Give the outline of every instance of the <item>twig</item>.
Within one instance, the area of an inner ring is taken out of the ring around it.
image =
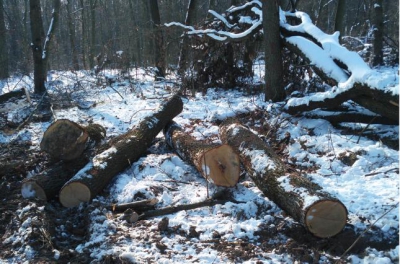
[[[359,144],[359,142],[361,138],[363,132],[366,131],[371,124],[377,117],[378,116],[374,116],[364,129],[362,129],[362,130],[359,134],[359,135],[358,139],[356,143]]]
[[[389,210],[382,215],[373,223],[362,233],[358,236],[358,237],[353,243],[340,257],[335,263],[335,264],[339,264],[339,261],[352,249],[365,233],[366,233],[381,219],[395,208],[397,207],[399,203],[398,203],[394,205]]]
[[[385,174],[392,171],[397,171],[398,174],[399,172],[399,168],[393,168],[386,171],[382,172],[376,172],[363,175],[365,176],[363,177],[372,176],[382,173]]]

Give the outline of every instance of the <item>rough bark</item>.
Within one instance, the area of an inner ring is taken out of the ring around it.
[[[283,85],[283,65],[281,52],[282,50],[280,40],[279,15],[279,6],[278,1],[268,0],[264,0],[262,6],[262,11],[264,39],[265,65],[265,101],[271,100],[275,102],[283,100],[286,97]]]
[[[88,163],[90,159],[94,154],[96,147],[105,136],[106,131],[103,127],[97,124],[91,124],[86,127],[81,126],[69,120],[61,119],[51,125],[44,134],[41,144],[41,148],[48,152],[53,160],[61,160],[42,172],[24,180],[21,187],[21,193],[24,198],[36,198],[47,201],[54,198],[59,192],[62,186],[69,180]]]
[[[72,160],[81,156],[91,139],[97,142],[104,138],[105,138],[106,132],[104,128],[97,124],[92,124],[84,127],[72,121],[65,119],[59,119],[47,128],[44,134],[40,145],[41,149],[49,154],[54,160]]]
[[[333,236],[337,234],[344,228],[347,218],[347,209],[341,202],[327,193],[321,190],[321,187],[314,183],[310,182],[307,178],[297,175],[285,175],[285,166],[271,148],[266,145],[258,136],[243,126],[231,120],[223,123],[220,127],[220,135],[222,142],[230,145],[239,153],[241,161],[258,188],[270,199],[276,203],[280,208],[284,210],[297,221],[301,223],[305,228],[315,236],[324,238]]]
[[[110,181],[116,175],[125,169],[145,154],[147,149],[151,144],[153,140],[157,135],[165,126],[169,122],[183,110],[183,104],[179,96],[175,95],[169,100],[162,104],[160,108],[153,114],[142,120],[138,126],[130,130],[126,133],[110,141],[108,148],[98,154],[81,170],[69,181],[63,186],[60,192],[60,201],[64,207],[72,207],[77,206],[82,202],[87,202],[94,198]]]
[[[20,98],[27,94],[26,93],[24,90],[25,89],[20,89],[16,90],[0,95],[0,103],[3,103],[7,101],[12,98]]]
[[[3,0],[0,0],[0,79],[4,79],[9,77],[8,63],[9,57],[8,59],[7,40],[7,33],[4,15],[4,5]]]
[[[155,48],[154,53],[156,65],[158,71],[157,73],[157,77],[165,77],[165,72],[166,68],[165,61],[165,55],[164,40],[163,33],[160,27],[161,23],[160,14],[157,0],[150,0],[149,2],[151,18],[154,32],[155,42]]]
[[[234,152],[230,146],[217,144],[210,144],[206,142],[197,140],[183,131],[183,129],[174,122],[170,122],[164,129],[164,135],[169,146],[175,150],[182,159],[189,162],[194,165],[204,178],[218,186],[232,187],[237,184],[240,174],[239,156]]]
[[[108,209],[114,211],[112,212],[119,211],[123,211],[129,209],[137,210],[138,211],[143,211],[151,209],[149,208],[154,208],[154,205],[159,201],[155,198],[151,199],[145,200],[121,204],[111,204],[113,205],[107,207]]]

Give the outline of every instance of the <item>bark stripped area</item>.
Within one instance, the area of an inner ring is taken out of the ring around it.
[[[299,222],[310,232],[314,235],[322,238],[331,237],[342,231],[347,221],[347,210],[343,203],[328,193],[323,191],[321,187],[304,177],[295,174],[285,175],[285,166],[280,159],[270,147],[261,139],[255,134],[248,129],[232,120],[229,120],[221,124],[219,132],[222,142],[230,145],[240,155],[240,159],[252,179],[256,185],[266,196],[277,204],[282,209]]]
[[[157,135],[165,126],[169,122],[183,110],[183,104],[180,96],[175,95],[170,99],[163,103],[157,111],[140,122],[137,127],[133,128],[126,133],[116,138],[110,142],[108,148],[98,154],[81,170],[70,180],[63,186],[60,192],[60,202],[66,207],[72,207],[77,206],[82,202],[87,202],[94,198],[109,182],[114,176],[129,166],[147,152],[147,148],[151,145],[154,139]]]

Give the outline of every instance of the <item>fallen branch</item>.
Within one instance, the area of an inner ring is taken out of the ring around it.
[[[107,209],[114,211],[123,211],[127,209],[139,210],[140,211],[147,210],[155,205],[158,201],[158,199],[154,198],[152,199],[144,200],[140,201],[136,201],[128,203],[118,204],[113,204],[107,207]]]
[[[176,212],[190,210],[202,207],[211,206],[213,206],[219,204],[224,204],[228,202],[232,202],[232,200],[209,199],[208,199],[206,200],[201,202],[190,204],[186,204],[162,208],[150,211],[147,211],[140,215],[138,220],[142,220],[160,216],[165,215],[176,213]]]

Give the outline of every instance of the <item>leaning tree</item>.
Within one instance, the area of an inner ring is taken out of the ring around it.
[[[279,23],[281,41],[285,48],[303,59],[322,80],[331,86],[329,90],[317,92],[303,97],[294,97],[287,99],[285,109],[290,113],[296,113],[313,110],[317,108],[336,109],[344,103],[350,100],[358,104],[391,122],[398,124],[399,117],[398,76],[389,76],[380,74],[377,70],[370,68],[356,52],[350,51],[339,43],[340,32],[330,35],[323,32],[313,24],[310,18],[306,13],[293,10],[286,12],[279,9],[279,21],[273,20],[269,23]],[[263,34],[263,11],[261,1],[254,0],[239,6],[232,6],[222,14],[209,10],[210,14],[214,16],[213,20],[200,29],[174,22],[165,25],[170,26],[180,26],[185,30],[185,34],[203,40],[203,46],[209,45],[209,39],[226,45],[245,41],[251,38],[256,39]],[[219,71],[214,69],[214,73]]]

